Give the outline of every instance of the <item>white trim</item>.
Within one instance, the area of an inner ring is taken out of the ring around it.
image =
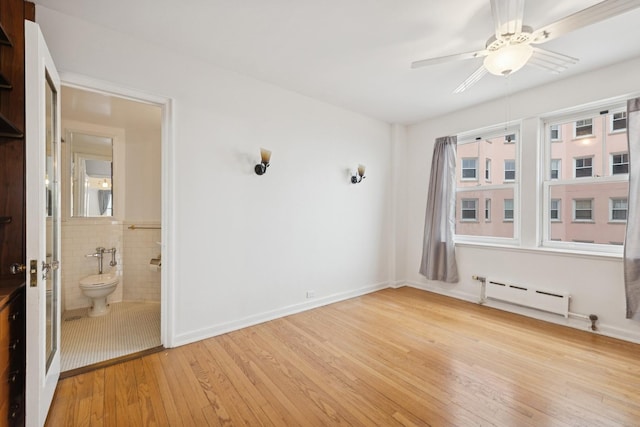
[[[174,268],[176,259],[173,246],[175,241],[175,218],[173,205],[175,190],[175,149],[174,102],[171,98],[147,93],[130,88],[126,88],[110,82],[74,73],[62,72],[61,77],[62,85],[100,93],[111,96],[116,96],[139,102],[158,105],[162,110],[161,163],[161,183],[162,187],[161,226],[163,267],[161,271],[161,344],[168,348],[175,346],[175,273]]]

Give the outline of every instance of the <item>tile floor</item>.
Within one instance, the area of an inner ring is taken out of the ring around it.
[[[92,318],[88,317],[86,308],[66,311],[62,316],[61,335],[61,371],[63,372],[155,347],[160,346],[160,303],[121,302],[111,304],[111,312],[104,316]]]

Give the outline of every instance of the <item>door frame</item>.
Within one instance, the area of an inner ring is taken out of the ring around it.
[[[161,272],[161,344],[167,348],[175,346],[175,323],[174,319],[175,307],[175,271],[173,267],[175,263],[175,223],[174,218],[175,170],[174,100],[170,98],[123,87],[106,81],[74,73],[60,72],[61,85],[128,99],[139,102],[157,105],[161,108],[161,238],[162,267]]]

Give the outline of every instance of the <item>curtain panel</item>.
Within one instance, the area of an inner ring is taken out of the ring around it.
[[[455,256],[454,238],[455,230],[456,175],[455,171],[457,136],[449,136],[436,139],[432,162],[426,212],[423,251],[420,269],[420,273],[430,280],[435,280],[453,283],[458,281],[458,274]]]
[[[640,320],[640,98],[636,98],[627,101],[627,130],[629,150],[629,183],[628,210],[624,252],[624,271],[626,298],[626,315],[628,319]]]

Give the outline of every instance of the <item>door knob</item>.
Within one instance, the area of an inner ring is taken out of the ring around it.
[[[14,263],[9,266],[9,270],[11,274],[15,275],[26,271],[26,265],[18,263]]]

